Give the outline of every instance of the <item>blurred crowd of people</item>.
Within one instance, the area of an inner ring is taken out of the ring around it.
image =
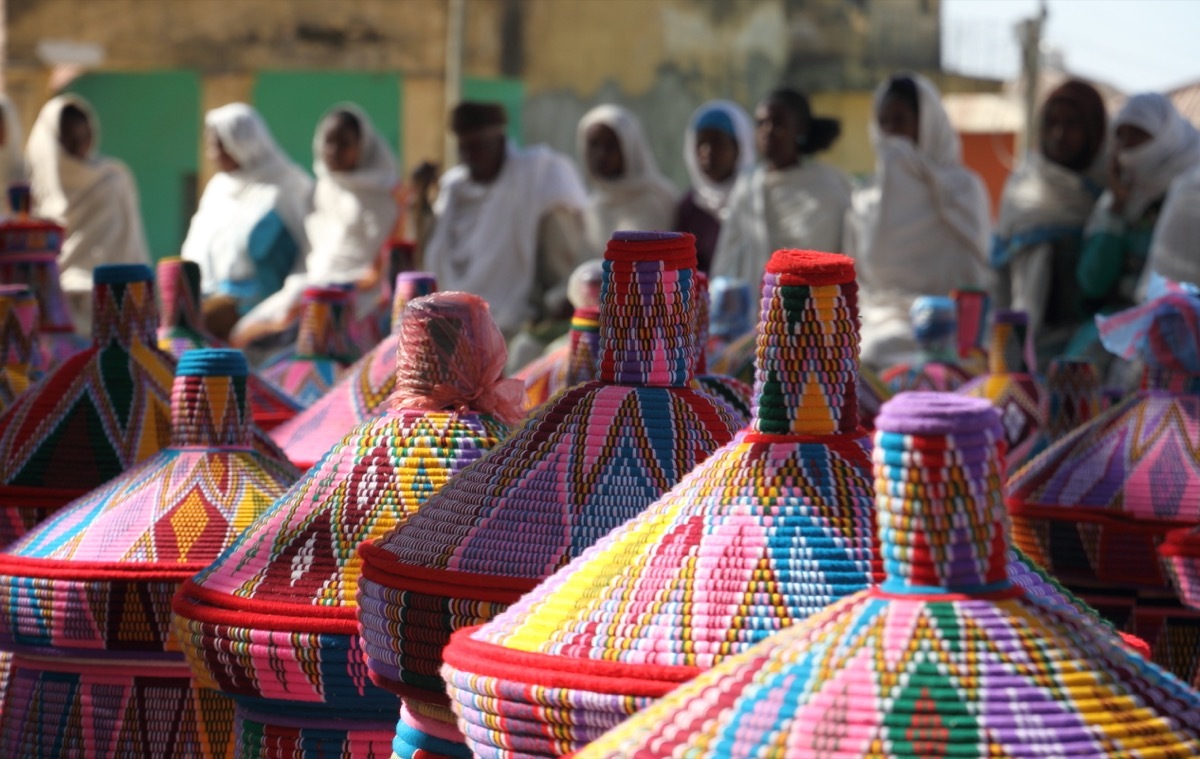
[[[750,282],[753,294],[772,250],[791,248],[844,252],[858,262],[863,362],[878,369],[899,363],[916,351],[909,314],[914,299],[962,288],[987,288],[1000,306],[1028,312],[1039,355],[1101,359],[1093,315],[1111,313],[1169,288],[1200,285],[1200,134],[1161,94],[1136,94],[1113,116],[1090,84],[1072,79],[1053,90],[1041,105],[1037,137],[1005,188],[994,224],[984,184],[963,162],[960,143],[935,85],[918,74],[891,76],[875,90],[870,135],[876,158],[875,174],[860,184],[818,157],[840,137],[840,123],[813,113],[805,94],[783,87],[762,98],[751,116],[733,101],[714,100],[698,108],[679,140],[692,186],[682,193],[661,172],[636,114],[611,103],[591,109],[577,125],[577,164],[546,146],[519,147],[506,136],[507,113],[496,103],[463,102],[450,115],[461,163],[444,172],[427,161],[411,175],[406,210],[397,203],[397,160],[364,111],[352,104],[335,105],[318,123],[313,142],[313,179],[280,150],[262,117],[249,105],[234,102],[205,115],[207,153],[217,171],[204,190],[181,251],[202,268],[205,321],[212,332],[240,346],[286,334],[297,318],[300,295],[308,285],[343,284],[354,289],[363,314],[378,306],[383,278],[380,250],[396,231],[398,217],[410,210],[419,266],[436,274],[442,289],[473,292],[485,298],[510,347],[510,369],[524,365],[564,330],[571,311],[565,288],[571,271],[601,253],[614,230],[680,230],[695,235],[700,268],[711,276]],[[149,262],[134,179],[123,163],[97,153],[101,125],[84,99],[68,94],[52,98],[38,115],[22,156],[20,126],[11,102],[4,101],[3,173],[9,182],[29,178],[36,214],[59,221],[69,231],[59,264],[78,331],[88,331],[92,269],[100,263]]]

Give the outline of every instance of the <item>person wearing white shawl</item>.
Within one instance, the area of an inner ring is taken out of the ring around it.
[[[378,265],[381,247],[391,234],[399,211],[393,193],[397,180],[395,158],[388,144],[381,138],[367,114],[354,104],[342,103],[333,108],[319,121],[313,143],[315,186],[312,212],[306,217],[304,226],[310,249],[299,271],[289,276],[281,288],[240,319],[231,336],[233,345],[243,345],[265,335],[282,331],[298,319],[301,298],[306,286],[354,285],[358,291],[356,318],[369,318],[380,301]]]
[[[1022,165],[1009,178],[1005,186],[992,247],[992,264],[996,271],[997,308],[1019,310],[1027,313],[1040,365],[1059,355],[1085,319],[1075,273],[1082,251],[1084,226],[1101,192],[1106,159],[1107,116],[1102,96],[1088,83],[1070,79],[1050,92],[1041,109],[1037,149],[1028,151]]]
[[[1170,188],[1151,242],[1150,264],[1155,278],[1144,300],[1154,299],[1162,289],[1176,285],[1200,294],[1200,166],[1175,179]]]
[[[582,227],[587,193],[568,158],[542,145],[520,148],[507,140],[504,129],[508,117],[502,106],[493,103],[463,102],[456,107],[450,117],[461,163],[442,175],[435,202],[427,199],[437,167],[426,162],[414,172],[418,229],[426,230],[419,242],[424,268],[435,273],[440,289],[472,292],[487,300],[493,317],[509,344],[509,374],[537,356],[553,338],[566,331],[571,313],[565,290],[571,272],[588,257]]]
[[[722,221],[727,215],[728,199],[739,174],[752,169],[755,163],[754,128],[747,113],[735,103],[725,100],[713,100],[702,105],[690,119],[684,138],[684,158],[692,187],[677,204],[673,230],[693,234],[696,239],[698,269],[707,274],[710,270]]]
[[[577,128],[577,154],[592,189],[585,216],[587,241],[593,255],[602,255],[612,234],[620,230],[660,231],[671,228],[679,194],[677,188],[661,174],[639,120],[632,112],[621,106],[606,104],[594,108],[584,115]]]
[[[906,74],[888,79],[877,88],[874,99],[875,118],[868,127],[877,155],[877,172],[868,185],[854,194],[853,206],[846,218],[845,252],[857,260],[863,363],[881,370],[910,359],[917,349],[910,319],[912,301],[923,295],[945,295],[955,288],[987,286],[990,234],[988,199],[981,179],[962,164],[960,142],[933,84],[919,75]]]
[[[751,284],[750,313],[757,318],[761,283],[766,263],[773,251],[787,247],[841,253],[844,215],[850,204],[851,185],[847,175],[813,157],[831,147],[840,135],[840,123],[834,119],[813,116],[807,97],[796,90],[785,88],[773,91],[756,107],[756,144],[764,163],[738,177],[728,201],[728,214],[721,227],[711,271],[713,277],[723,276]]]
[[[313,180],[283,154],[257,111],[244,103],[233,103],[209,111],[205,116],[207,151],[219,170],[208,182],[182,247],[182,257],[200,265],[206,326],[219,337],[226,338],[237,318],[280,288],[288,275],[299,269],[308,250],[305,220],[312,207]]]
[[[134,177],[123,162],[96,153],[100,138],[99,123],[90,105],[77,95],[65,94],[51,99],[43,107],[31,131],[26,150],[34,214],[56,221],[65,227],[66,235],[58,261],[61,285],[67,300],[76,333],[90,336],[92,316],[92,272],[97,265],[120,263],[150,263]]]
[[[1093,313],[1108,314],[1133,305],[1145,274],[1145,266],[1164,205],[1175,180],[1200,166],[1200,134],[1174,107],[1169,99],[1156,92],[1131,97],[1114,118],[1115,151],[1109,164],[1108,187],[1097,204],[1087,225],[1085,245],[1077,271],[1078,280]],[[1080,337],[1093,344],[1098,338],[1093,329]],[[1166,261],[1166,252],[1159,255]]]
[[[4,187],[25,181],[26,173],[22,152],[24,147],[23,143],[21,122],[14,103],[7,95],[0,94],[0,181],[4,182]]]

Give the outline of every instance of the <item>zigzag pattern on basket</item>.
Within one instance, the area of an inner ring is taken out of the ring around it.
[[[881,756],[916,759],[920,757],[1077,756],[1098,759],[1119,755],[1191,756],[1200,750],[1200,694],[1127,651],[1075,610],[1046,604],[1011,583],[1007,576],[1008,528],[998,481],[1004,468],[996,447],[1003,434],[996,412],[984,402],[942,394],[906,394],[883,407],[874,452],[880,545],[889,577],[881,586],[861,591],[704,673],[575,754],[581,759],[632,757]],[[526,745],[510,744],[505,751],[480,752],[481,757],[525,751]],[[504,667],[528,665],[516,655]]]
[[[691,303],[695,262],[694,241],[690,236],[658,233],[617,233],[606,250],[600,312],[601,337],[597,379],[566,390],[539,408],[516,433],[480,462],[462,471],[408,522],[376,543],[363,545],[364,577],[360,587],[360,619],[373,678],[404,697],[409,708],[439,725],[459,755],[464,749],[447,708],[438,669],[443,645],[453,630],[486,620],[623,521],[641,511],[731,436],[736,424],[725,403],[690,386],[696,347]],[[408,724],[400,726],[408,747],[439,736]]]
[[[32,290],[38,301],[40,332],[38,369],[46,371],[88,346],[89,341],[75,334],[70,315],[60,283],[57,261],[64,237],[64,228],[48,220],[29,218],[27,214],[19,212],[16,217],[0,221],[0,283],[24,284]],[[28,186],[21,191],[28,197]]]
[[[352,307],[350,292],[340,287],[308,288],[303,295],[299,332],[294,348],[274,358],[261,371],[263,377],[305,406],[309,406],[330,390],[346,371],[349,365],[359,358],[359,353],[348,332],[347,327]]]
[[[25,285],[0,285],[0,413],[6,408],[41,375],[35,366],[41,360],[38,351],[38,311],[36,298]]]
[[[396,384],[396,359],[399,343],[398,324],[405,305],[411,300],[436,292],[436,281],[432,274],[407,271],[398,275],[395,286],[392,333],[348,369],[335,386],[292,420],[272,431],[272,437],[294,462],[307,469],[339,441],[350,429],[382,411]]]
[[[10,543],[47,514],[164,448],[170,440],[170,390],[175,362],[152,345],[157,316],[148,268],[141,266],[97,267],[95,292],[94,345],[62,363],[0,415],[0,504],[5,516],[0,522],[0,544]]]
[[[564,389],[592,380],[596,377],[599,352],[599,309],[594,307],[576,308],[571,321],[568,343],[535,360],[512,376],[524,382],[528,409],[537,408]]]

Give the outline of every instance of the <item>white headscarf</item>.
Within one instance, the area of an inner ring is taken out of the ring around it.
[[[29,167],[34,214],[58,221],[65,226],[68,233],[58,260],[62,286],[66,293],[91,294],[92,273],[96,265],[118,263],[150,263],[135,183],[129,170],[122,162],[95,153],[100,141],[99,123],[89,104],[77,95],[65,94],[51,99],[42,109],[31,131],[26,150],[26,159]],[[86,115],[93,133],[92,148],[87,158],[81,160],[67,153],[60,143],[61,113],[67,105],[74,105]],[[83,298],[72,301],[73,318],[78,331],[85,331],[90,321],[90,300]]]
[[[313,209],[304,224],[310,249],[303,265],[304,271],[289,276],[280,291],[270,296],[244,316],[238,329],[263,321],[279,322],[300,302],[305,287],[312,285],[351,284],[367,275],[392,229],[399,210],[392,192],[397,182],[395,159],[390,148],[379,135],[367,114],[354,104],[342,103],[331,108],[318,123],[313,142],[314,170],[317,178],[313,199]],[[347,112],[354,116],[360,127],[361,149],[357,165],[351,172],[331,172],[322,157],[324,142],[330,124],[329,117],[336,112]],[[377,303],[380,291],[376,288],[356,298],[358,316],[366,315]]]
[[[254,266],[249,253],[249,234],[265,215],[275,210],[296,243],[302,261],[308,247],[303,223],[312,205],[313,180],[282,153],[259,114],[251,107],[242,103],[234,103],[209,111],[204,118],[206,127],[216,134],[226,152],[240,164],[237,170],[215,174],[206,187],[182,248],[182,256],[199,264],[202,274],[202,287],[206,296],[218,292],[222,282],[247,280],[253,277]]]
[[[0,94],[0,111],[2,111],[4,134],[4,142],[0,149],[0,181],[4,182],[5,188],[11,184],[24,181],[26,177],[25,165],[22,153],[24,143],[21,122],[14,103],[7,95]]]
[[[1158,93],[1145,93],[1131,97],[1113,119],[1113,130],[1122,125],[1136,126],[1152,136],[1149,141],[1131,150],[1117,151],[1117,158],[1122,170],[1132,182],[1130,193],[1122,215],[1128,221],[1135,221],[1141,218],[1151,204],[1165,195],[1172,181],[1200,163],[1200,134],[1175,108],[1168,98]],[[1111,193],[1106,192],[1099,207],[1106,211],[1111,207]]]
[[[579,159],[593,188],[586,217],[586,238],[593,252],[602,252],[613,232],[620,230],[667,230],[672,224],[679,193],[675,186],[661,174],[639,121],[630,110],[612,104],[599,106],[586,113],[577,127],[577,148]],[[616,179],[605,179],[592,174],[586,159],[586,132],[595,124],[603,124],[613,130],[619,141],[624,162],[624,174]]]
[[[1200,286],[1200,166],[1175,179],[1171,185],[1161,214],[1155,227],[1150,254],[1150,269],[1158,274],[1176,282]]]
[[[756,161],[754,137],[754,126],[748,114],[736,103],[726,100],[712,100],[702,105],[693,113],[685,133],[684,146],[684,159],[691,183],[695,202],[701,208],[719,218],[724,214],[728,198],[739,174],[752,169]],[[718,183],[709,178],[700,168],[696,154],[697,136],[697,124],[700,119],[714,111],[719,111],[728,117],[733,126],[738,155],[734,173],[725,181]]]
[[[335,106],[322,118],[314,138],[314,170],[317,177],[313,210],[305,224],[311,250],[307,260],[308,277],[315,283],[324,284],[353,281],[361,277],[374,261],[393,227],[399,210],[392,192],[397,183],[396,162],[391,150],[377,132],[367,114],[354,104],[345,103]],[[329,116],[337,112],[347,112],[354,116],[360,126],[361,150],[358,163],[351,172],[331,172],[321,157]]]
[[[979,287],[987,284],[989,268],[990,222],[987,195],[980,178],[961,164],[961,145],[934,85],[919,75],[909,74],[918,92],[918,144],[903,137],[883,135],[873,117],[868,128],[877,153],[877,172],[870,186],[856,193],[848,222],[847,251],[858,260],[859,281],[863,289],[863,361],[884,367],[903,358],[900,352],[915,348],[908,322],[912,300],[921,295],[943,295],[958,287]],[[873,112],[878,113],[891,80],[876,88]]]

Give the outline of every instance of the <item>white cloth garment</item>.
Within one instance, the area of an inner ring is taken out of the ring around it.
[[[856,259],[859,286],[863,362],[876,367],[887,367],[909,359],[917,349],[909,316],[913,300],[922,295],[945,295],[958,287],[986,287],[989,277],[990,220],[987,194],[981,179],[962,164],[960,142],[943,107],[937,89],[925,78],[912,74],[919,98],[918,145],[903,137],[884,136],[873,119],[869,129],[877,155],[876,173],[868,185],[854,194],[852,209],[846,218],[846,253]],[[875,92],[874,107],[877,114],[889,84],[885,82]]]
[[[2,112],[4,135],[3,145],[0,145],[0,181],[4,182],[4,190],[11,184],[25,181],[26,177],[25,163],[23,157],[23,133],[20,119],[15,105],[7,95],[0,94],[0,112]]]
[[[61,284],[69,303],[76,332],[90,335],[92,274],[95,267],[102,264],[133,263],[150,264],[135,181],[124,163],[95,153],[100,141],[99,123],[89,104],[77,95],[67,94],[52,98],[42,109],[31,131],[26,150],[26,160],[29,166],[34,214],[57,221],[66,228],[66,237],[58,260]],[[67,153],[60,143],[61,112],[68,105],[74,105],[87,116],[92,132],[92,147],[87,159],[81,160]]]
[[[203,294],[208,296],[223,292],[229,283],[249,281],[254,278],[255,266],[250,253],[250,234],[268,213],[276,212],[298,247],[301,261],[308,248],[304,222],[312,206],[313,180],[283,154],[258,113],[247,104],[233,103],[207,112],[205,126],[217,135],[226,151],[238,162],[239,168],[231,172],[219,172],[207,183],[182,248],[183,258],[197,262],[201,269]]]
[[[1133,149],[1117,152],[1117,160],[1126,179],[1131,182],[1131,189],[1122,214],[1123,219],[1128,222],[1139,221],[1151,205],[1164,196],[1175,179],[1200,164],[1200,133],[1174,107],[1169,99],[1159,93],[1145,93],[1131,97],[1113,119],[1113,130],[1122,125],[1136,126],[1151,135],[1151,140]],[[1111,215],[1112,193],[1106,190],[1097,204],[1088,225],[1088,233],[1108,227],[1107,217]]]
[[[1023,311],[1028,314],[1030,334],[1042,337],[1046,310],[1053,281],[1053,267],[1056,241],[1069,237],[1081,240],[1083,229],[1101,192],[1106,153],[1101,149],[1087,171],[1080,173],[1048,160],[1039,152],[1029,153],[1020,167],[1007,180],[1002,196],[999,218],[995,230],[992,260],[993,266],[1002,267],[997,284],[999,307]]]
[[[595,107],[581,119],[577,129],[577,143],[578,157],[592,188],[585,219],[586,240],[594,255],[602,255],[613,232],[621,230],[668,230],[673,224],[675,207],[680,195],[677,188],[661,174],[641,125],[633,112],[620,106],[608,104]],[[619,141],[624,162],[624,174],[616,179],[604,179],[593,174],[588,167],[586,157],[586,132],[595,124],[603,124],[613,130]]]
[[[1166,201],[1154,231],[1150,254],[1150,269],[1159,275],[1175,282],[1200,287],[1200,166],[1176,179],[1169,188]]]
[[[587,204],[586,194],[577,173],[567,158],[541,145],[521,149],[509,143],[502,170],[492,183],[484,185],[472,181],[465,165],[455,166],[442,176],[433,209],[436,219],[433,233],[425,249],[425,267],[435,274],[441,290],[458,290],[474,293],[488,301],[492,316],[506,338],[510,341],[527,321],[536,316],[536,304],[531,302],[539,266],[539,225],[546,214],[561,208],[582,215]],[[568,272],[583,259],[565,264]]]
[[[756,158],[754,139],[754,126],[748,114],[736,103],[726,100],[715,100],[704,103],[693,113],[685,133],[684,144],[684,158],[696,205],[721,220],[726,216],[727,202],[739,174],[751,170],[755,164]],[[718,183],[708,177],[700,168],[696,154],[697,134],[696,124],[699,118],[714,110],[719,110],[729,118],[734,128],[738,154],[735,172],[727,181]]]
[[[319,122],[313,142],[314,172],[317,178],[313,198],[313,209],[304,222],[309,249],[302,270],[288,277],[280,291],[270,296],[242,318],[246,325],[257,322],[282,320],[298,305],[306,287],[356,283],[370,272],[396,220],[398,209],[392,193],[398,181],[394,154],[375,129],[367,114],[354,104],[344,103],[333,107]],[[359,122],[361,133],[361,150],[358,163],[352,172],[336,172],[329,170],[322,157],[328,116],[339,111],[350,112]],[[357,294],[358,316],[364,316],[378,304],[379,288]]]
[[[751,283],[751,314],[757,318],[762,278],[767,261],[775,250],[787,248],[840,252],[842,247],[843,220],[851,199],[851,184],[845,174],[833,167],[810,158],[802,158],[798,165],[777,172],[762,165],[740,175],[730,195],[727,217],[722,224],[711,271],[712,278],[722,276]]]

